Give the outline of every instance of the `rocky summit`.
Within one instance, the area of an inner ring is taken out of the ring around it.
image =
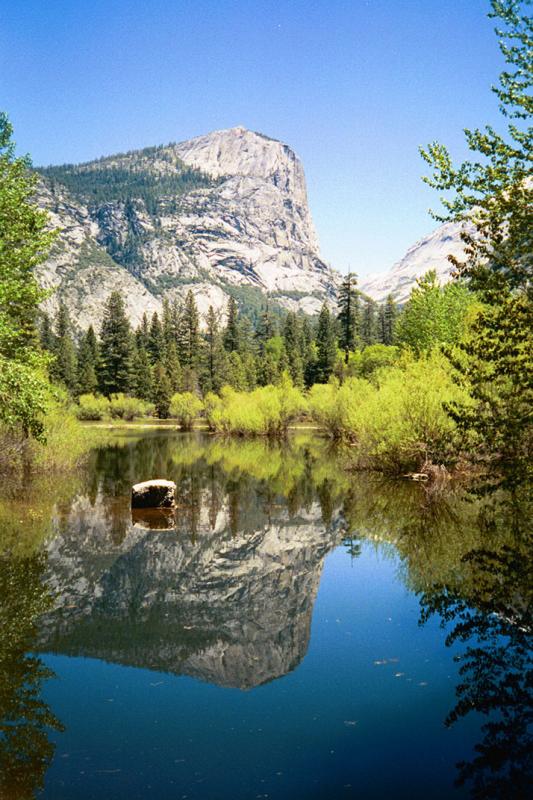
[[[447,256],[452,255],[460,259],[464,256],[464,245],[460,237],[461,227],[459,223],[450,222],[442,225],[430,234],[418,241],[410,248],[402,259],[395,264],[388,272],[369,276],[362,281],[360,287],[363,292],[379,302],[383,302],[390,293],[398,304],[402,304],[406,302],[412,289],[415,285],[417,279],[430,270],[435,270],[441,284],[447,283],[452,277],[453,267]]]
[[[164,298],[181,300],[190,288],[202,314],[210,305],[222,310],[233,295],[242,306],[259,306],[268,294],[272,302],[286,308],[316,314],[325,298],[334,298],[341,277],[322,260],[308,205],[303,167],[293,151],[283,143],[240,127],[215,132],[188,141],[110,156],[89,163],[41,168],[39,203],[50,212],[52,225],[61,231],[50,257],[40,268],[38,276],[44,286],[55,290],[45,304],[51,313],[63,299],[80,328],[100,323],[104,302],[112,290],[121,290],[132,324],[138,324],[144,312],[159,311]]]

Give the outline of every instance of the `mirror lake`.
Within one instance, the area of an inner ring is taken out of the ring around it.
[[[0,797],[69,800],[73,798],[233,800],[248,798],[397,798],[526,797],[531,776],[531,551],[525,511],[505,508],[484,525],[479,501],[458,487],[439,492],[412,482],[349,470],[349,451],[301,430],[284,444],[135,428],[112,431],[75,475],[39,475],[19,487],[3,486],[0,509]],[[131,485],[155,477],[169,478],[177,483],[177,508],[172,514],[131,516]]]

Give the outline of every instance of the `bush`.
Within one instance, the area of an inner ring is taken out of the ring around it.
[[[375,467],[396,473],[420,469],[426,460],[437,462],[447,459],[459,449],[458,435],[455,424],[445,410],[445,405],[456,400],[469,401],[466,392],[454,383],[451,369],[446,359],[436,352],[418,360],[406,355],[397,367],[387,368],[377,371],[374,383],[356,378],[349,379],[341,386],[335,383],[324,386],[314,386],[310,392],[309,404],[312,417],[333,436],[355,442],[358,446],[357,459],[360,465]]]
[[[153,411],[153,405],[143,400],[125,395],[122,392],[111,396],[109,406],[110,414],[113,419],[121,419],[130,421],[136,418],[150,415]]]
[[[257,435],[280,436],[285,435],[291,422],[303,415],[307,409],[307,403],[301,391],[295,387],[285,373],[279,385],[268,385],[249,392],[238,392],[227,386],[222,389],[220,398],[208,397],[206,404],[206,414],[210,428],[220,432],[244,435]]]
[[[170,400],[170,415],[178,420],[181,428],[185,430],[190,430],[196,417],[197,417],[203,408],[203,404],[200,398],[192,392],[175,393]]]
[[[87,421],[98,421],[109,415],[110,411],[110,403],[107,398],[90,394],[83,394],[78,399],[78,405],[76,409],[76,416],[78,420]]]

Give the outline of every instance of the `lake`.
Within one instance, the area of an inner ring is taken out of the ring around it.
[[[427,486],[349,471],[349,453],[303,431],[282,445],[162,431],[111,432],[108,443],[95,449],[78,475],[42,475],[18,489],[4,487],[0,516],[0,797],[10,800],[38,796],[49,800],[130,799],[242,800],[250,798],[397,798],[526,797],[531,784],[531,548],[523,511],[503,505],[489,516],[462,490],[433,491]],[[131,516],[130,495],[132,483],[160,476],[176,481],[178,506],[174,515]]]

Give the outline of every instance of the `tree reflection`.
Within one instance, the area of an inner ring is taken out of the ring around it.
[[[0,797],[12,800],[27,800],[43,787],[44,776],[53,756],[54,746],[48,736],[49,729],[62,730],[61,724],[41,697],[42,683],[54,675],[38,657],[27,653],[33,647],[36,631],[35,618],[49,607],[49,599],[41,581],[44,569],[44,556],[36,555],[25,558],[0,558]]]
[[[450,626],[446,641],[448,647],[458,642],[467,645],[464,654],[459,657],[461,681],[456,689],[457,702],[445,721],[448,727],[475,710],[488,719],[482,724],[483,740],[475,747],[476,755],[472,760],[458,763],[457,785],[468,785],[474,798],[497,798],[501,800],[529,797],[533,780],[533,744],[531,728],[533,721],[532,597],[532,574],[531,537],[527,534],[528,514],[514,504],[497,509],[489,524],[513,532],[512,540],[495,549],[479,548],[470,551],[462,557],[463,569],[456,582],[432,586],[422,597],[422,623],[435,613],[440,616],[443,626]]]

